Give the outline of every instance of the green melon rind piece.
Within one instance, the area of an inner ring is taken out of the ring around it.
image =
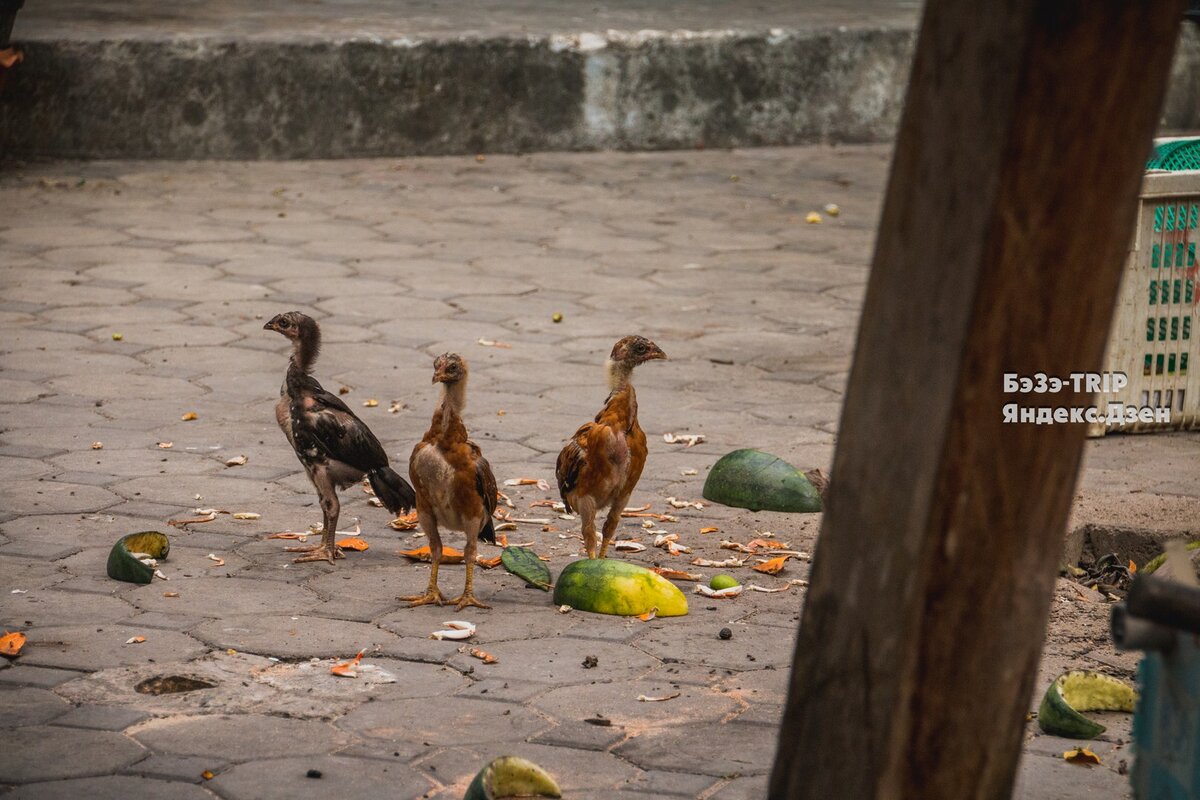
[[[756,449],[740,449],[727,454],[717,461],[708,474],[703,491],[703,498],[720,504],[757,511],[761,510],[808,513],[823,511],[823,506],[819,492],[802,472],[776,456]]]
[[[502,800],[506,798],[523,798],[538,797],[561,798],[561,790],[553,778],[539,766],[525,759],[514,756],[503,756],[493,760],[477,773],[464,795],[464,800]]]
[[[549,591],[552,583],[552,577],[549,569],[532,549],[517,545],[510,545],[503,549],[501,555],[501,562],[505,569],[530,584],[545,591]]]
[[[1116,711],[1133,712],[1137,695],[1132,686],[1113,677],[1092,671],[1075,670],[1062,674],[1050,684],[1039,707],[1038,724],[1044,732],[1073,739],[1091,739],[1104,732],[1106,727],[1084,716],[1081,711]]]
[[[1152,574],[1165,563],[1167,553],[1164,552],[1153,558],[1142,567],[1140,571],[1144,574]],[[1195,540],[1185,544],[1185,551],[1191,551],[1200,549],[1200,540]]]
[[[583,559],[567,565],[560,574],[554,588],[553,602],[557,605],[567,605],[578,610],[622,616],[640,615],[657,608],[657,617],[682,616],[688,613],[687,598],[674,584],[650,570],[632,563],[614,559]]]
[[[154,580],[154,569],[134,558],[132,553],[144,553],[158,560],[165,559],[168,555],[170,547],[168,536],[157,531],[144,531],[126,535],[115,543],[109,554],[106,567],[108,576],[116,580],[149,585]]]

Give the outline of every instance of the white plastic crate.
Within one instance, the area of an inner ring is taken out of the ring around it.
[[[1132,423],[1105,427],[1101,424],[1090,426],[1093,436],[1115,431],[1138,432],[1157,430],[1200,430],[1200,252],[1200,170],[1146,172],[1141,192],[1138,217],[1129,257],[1124,271],[1104,366],[1105,370],[1126,373],[1129,382],[1119,394],[1098,394],[1095,403],[1104,414],[1110,404],[1171,409],[1169,423]]]

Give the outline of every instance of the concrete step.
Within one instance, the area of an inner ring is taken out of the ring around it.
[[[403,0],[389,4],[359,0],[187,2],[40,0],[19,12],[12,38],[28,56],[11,74],[0,100],[0,152],[10,157],[284,159],[603,149],[659,149],[890,140],[898,121],[918,17],[918,4],[896,0],[724,3],[715,0],[595,3],[506,0],[439,7],[434,0]],[[1200,36],[1191,24],[1184,32],[1163,125],[1166,131],[1200,127]]]

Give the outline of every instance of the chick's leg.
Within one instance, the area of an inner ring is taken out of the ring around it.
[[[476,535],[468,534],[464,549],[464,556],[466,572],[465,584],[463,593],[457,598],[447,601],[456,605],[456,609],[460,611],[467,606],[472,606],[486,609],[491,607],[475,599],[473,592],[473,571],[475,566],[477,549],[477,539]],[[466,526],[468,531],[477,530],[482,526],[482,520],[473,520],[468,522]]]
[[[600,558],[605,558],[607,550],[614,537],[623,512],[629,499],[629,494],[617,499],[610,509],[605,521],[603,528],[603,532],[599,555]]]
[[[323,515],[323,526],[321,543],[317,545],[284,548],[289,552],[302,552],[308,554],[295,559],[296,563],[325,560],[332,564],[337,559],[345,556],[335,543],[335,538],[340,510],[340,505],[335,486],[327,471],[323,469],[313,471],[312,480],[317,490]]]
[[[411,606],[430,604],[442,605],[445,601],[437,586],[438,572],[443,553],[436,518],[427,510],[418,508],[418,519],[421,527],[427,535],[431,552],[431,563],[429,584],[424,594],[398,597],[398,599],[410,602]]]

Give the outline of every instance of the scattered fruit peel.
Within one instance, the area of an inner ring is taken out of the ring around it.
[[[0,655],[9,658],[16,658],[20,653],[27,640],[26,634],[19,632],[6,632],[0,639]]]
[[[357,678],[359,665],[366,650],[360,650],[351,661],[337,663],[331,666],[330,671],[334,676],[353,678]]]
[[[357,537],[353,537],[337,541],[337,546],[343,549],[359,552],[367,550],[370,545],[364,540]]]
[[[1098,765],[1102,764],[1100,757],[1092,751],[1084,747],[1080,747],[1063,752],[1063,759],[1070,763],[1084,765],[1089,765],[1093,764]]]
[[[552,576],[549,569],[535,551],[529,548],[518,545],[508,545],[501,553],[501,562],[507,571],[525,581],[529,584],[545,591],[549,591],[552,583]]]
[[[744,587],[740,584],[731,587],[715,590],[707,586],[702,583],[698,583],[694,588],[694,592],[702,595],[706,597],[722,599],[731,599],[737,597],[744,591]]]
[[[407,558],[418,561],[428,562],[432,562],[432,552],[429,544],[418,548],[399,551],[399,554]],[[446,564],[453,564],[462,563],[464,559],[463,552],[449,547],[443,546],[441,563]]]
[[[505,798],[535,798],[539,797],[562,798],[562,792],[555,780],[539,766],[525,759],[515,756],[503,756],[493,760],[477,773],[465,793],[464,800],[501,800]]]
[[[763,561],[763,562],[752,566],[753,570],[761,573],[773,575],[777,574],[783,570],[789,555],[785,555]]]
[[[446,628],[432,633],[430,637],[437,640],[463,640],[469,638],[475,634],[477,628],[474,624],[467,621],[455,620],[443,622],[443,624]]]
[[[1038,725],[1046,733],[1074,739],[1091,739],[1104,732],[1106,727],[1082,715],[1082,711],[1117,711],[1132,712],[1137,696],[1132,686],[1118,679],[1093,671],[1076,670],[1062,674],[1050,684],[1040,704],[1038,714]]]
[[[107,574],[111,579],[140,584],[150,584],[155,576],[155,565],[145,564],[134,555],[145,554],[155,560],[166,559],[170,549],[169,540],[165,534],[155,531],[144,531],[126,535],[115,543],[109,554],[106,567]]]

